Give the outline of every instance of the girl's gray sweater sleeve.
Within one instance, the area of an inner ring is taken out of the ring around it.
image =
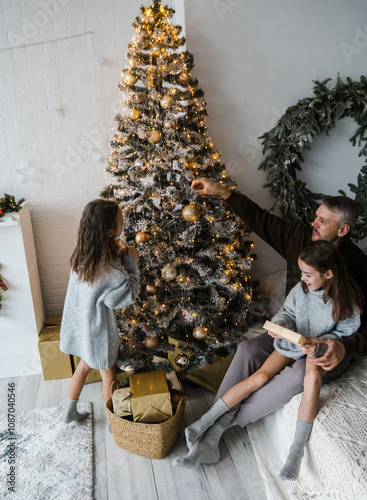
[[[115,309],[122,308],[134,303],[140,289],[139,284],[139,273],[137,265],[138,259],[134,257],[125,257],[122,258],[122,265],[120,265],[118,269],[114,269],[110,276],[110,284],[111,288],[109,292],[103,297],[103,301],[108,308]]]

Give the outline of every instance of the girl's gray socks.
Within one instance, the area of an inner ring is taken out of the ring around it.
[[[65,414],[63,419],[64,423],[70,423],[74,421],[78,422],[83,420],[90,414],[87,412],[83,413],[79,413],[77,410],[77,406],[78,400],[74,400],[68,399],[68,402],[66,408]]]
[[[297,420],[296,428],[294,440],[289,452],[289,454],[285,464],[279,474],[280,479],[285,480],[297,480],[299,475],[300,468],[305,446],[307,442],[312,429],[313,424],[306,421]]]
[[[219,417],[229,410],[227,405],[220,397],[209,411],[204,414],[199,420],[195,422],[185,429],[185,433],[187,445],[189,449],[190,449],[205,431],[211,426],[212,426]]]

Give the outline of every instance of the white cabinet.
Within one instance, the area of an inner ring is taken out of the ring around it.
[[[0,378],[12,377],[41,374],[42,370],[38,350],[38,334],[43,326],[44,314],[35,248],[29,208],[26,202],[18,213],[11,213],[0,219],[0,272],[9,289],[4,293],[5,300],[0,311]]]

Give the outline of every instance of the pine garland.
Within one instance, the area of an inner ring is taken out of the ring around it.
[[[264,187],[270,188],[270,193],[276,200],[275,205],[279,206],[283,216],[288,219],[310,222],[314,219],[314,213],[324,195],[320,193],[312,193],[305,183],[297,179],[297,172],[302,170],[301,165],[304,161],[303,154],[304,149],[311,149],[314,136],[326,133],[327,136],[336,125],[337,121],[345,117],[350,117],[354,119],[358,127],[355,133],[350,139],[353,145],[361,148],[358,156],[365,157],[365,163],[362,167],[357,179],[357,184],[348,183],[348,186],[353,193],[360,212],[360,218],[352,234],[357,241],[367,237],[367,98],[367,81],[365,76],[361,76],[360,81],[354,81],[348,77],[344,83],[338,75],[335,85],[330,89],[328,85],[330,78],[322,82],[316,81],[313,91],[314,96],[300,100],[296,105],[289,107],[280,119],[275,127],[261,137],[263,146],[263,154],[267,153],[259,168],[267,172],[267,182]],[[340,194],[345,195],[345,191],[339,190]]]

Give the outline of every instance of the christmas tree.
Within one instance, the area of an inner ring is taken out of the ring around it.
[[[205,176],[235,188],[220,160],[220,154],[208,137],[205,123],[206,105],[203,92],[191,72],[194,65],[193,56],[184,49],[185,38],[180,35],[183,28],[170,22],[174,11],[156,0],[147,7],[141,7],[141,16],[132,24],[137,33],[133,37],[126,57],[129,62],[122,72],[122,79],[119,85],[127,110],[116,117],[119,127],[112,140],[107,171],[114,176],[114,182],[103,190],[102,196],[117,199],[124,213],[123,244],[137,245],[140,253],[141,294],[134,305],[118,312],[118,322],[121,335],[120,366],[132,368],[136,372],[162,368],[167,364],[153,363],[153,356],[180,349],[175,360],[183,375],[213,361],[218,352],[234,352],[238,343],[244,339],[246,330],[263,317],[263,304],[254,297],[254,284],[250,272],[253,259],[253,242],[248,239],[249,231],[219,197],[201,198],[191,188],[193,179]]]

